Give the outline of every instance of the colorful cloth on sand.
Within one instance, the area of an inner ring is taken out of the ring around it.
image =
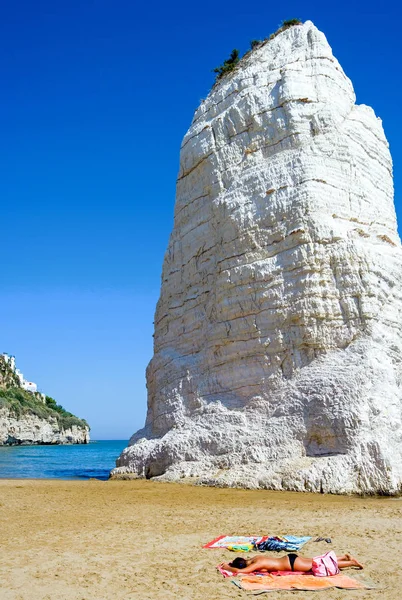
[[[300,590],[313,591],[331,588],[354,589],[371,589],[373,588],[364,582],[342,574],[329,577],[315,577],[314,575],[304,574],[303,575],[297,574],[282,576],[278,576],[273,573],[268,573],[264,576],[258,575],[244,575],[239,578],[232,579],[232,582],[241,589],[248,591],[252,591],[261,593],[279,590]]]
[[[252,550],[267,551],[287,551],[291,552],[298,551],[312,537],[308,536],[296,536],[292,535],[280,536],[228,536],[222,535],[203,546],[203,548],[224,548],[236,551],[242,551],[247,552]]]
[[[248,544],[235,544],[227,546],[227,549],[234,552],[248,552],[253,551],[255,547],[254,544],[250,543]]]
[[[293,552],[297,551],[307,542],[311,539],[311,536],[299,536],[287,535],[285,536],[271,536],[259,542],[255,543],[255,550],[262,551],[278,551],[276,552],[284,551]]]
[[[228,536],[222,535],[202,547],[205,548],[223,548],[227,549],[229,546],[233,548],[235,546],[250,546],[250,550],[254,549],[256,544],[261,543],[269,537],[267,536]],[[243,551],[249,551],[248,549]]]

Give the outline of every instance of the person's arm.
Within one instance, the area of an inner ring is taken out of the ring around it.
[[[240,570],[234,567],[232,567],[228,564],[226,563],[221,563],[221,565],[220,566],[227,571],[234,573],[236,573]]]
[[[233,567],[226,563],[221,563],[221,567],[226,570],[235,573],[245,573],[245,574],[254,572],[255,568],[256,567],[252,564],[251,564],[241,569],[239,568]]]

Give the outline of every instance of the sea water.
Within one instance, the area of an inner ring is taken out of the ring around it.
[[[0,446],[0,478],[35,478],[84,479],[95,478],[104,480],[108,478],[110,470],[114,468],[116,459],[124,448],[129,444],[126,440],[107,440],[102,441],[92,441],[88,444],[67,445],[25,446]]]

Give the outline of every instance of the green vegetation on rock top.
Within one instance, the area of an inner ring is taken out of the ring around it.
[[[239,49],[233,49],[229,58],[225,60],[223,64],[213,70],[216,74],[216,78],[217,80],[221,78],[226,74],[234,70],[235,67],[238,63],[240,59],[239,56]]]
[[[74,425],[81,428],[90,427],[84,419],[80,419],[69,412],[55,402],[52,398],[46,397],[46,402],[45,404],[39,394],[34,394],[17,387],[5,389],[0,389],[0,408],[6,407],[15,417],[20,418],[24,415],[28,414],[32,414],[46,420],[53,418],[57,419],[60,429],[64,430],[69,429]]]
[[[0,408],[7,408],[15,417],[20,418],[24,415],[31,414],[35,415],[45,420],[56,419],[60,429],[64,430],[69,429],[73,426],[83,428],[90,427],[84,419],[80,419],[64,409],[62,406],[57,404],[53,398],[46,396],[44,402],[41,394],[29,392],[21,388],[19,380],[17,376],[5,361],[0,355]]]
[[[244,56],[248,55],[250,51],[246,53],[247,54],[240,58],[239,50],[233,49],[229,58],[224,61],[222,65],[212,70],[216,75],[215,83],[226,75],[234,70],[237,65]],[[280,33],[294,26],[303,24],[301,20],[294,18],[292,19],[284,20],[278,30],[263,40],[252,40],[250,43],[251,51],[255,49],[276,37]]]

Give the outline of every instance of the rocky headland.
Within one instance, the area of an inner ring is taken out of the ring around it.
[[[133,436],[111,475],[118,477],[143,477],[170,480],[189,477],[201,484],[322,492],[398,494],[402,486],[402,331],[402,254],[393,201],[392,160],[380,120],[369,106],[355,104],[354,90],[323,34],[310,22],[287,28],[272,39],[259,44],[228,73],[222,75],[196,111],[181,148],[174,224],[163,266],[161,293],[155,316],[154,354],[147,371],[148,409],[145,427]]]
[[[89,442],[89,427],[85,420],[77,418],[57,404],[54,399],[36,392],[31,392],[24,390],[17,375],[0,354],[0,445],[61,444],[85,444]]]

